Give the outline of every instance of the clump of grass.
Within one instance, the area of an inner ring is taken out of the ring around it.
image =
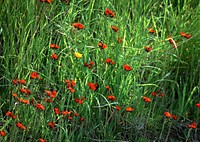
[[[63,1],[53,1],[49,4],[38,1],[19,1],[10,5],[10,1],[1,1],[1,7],[0,39],[1,67],[1,95],[0,141],[7,141],[45,141],[132,141],[179,141],[200,140],[198,128],[199,120],[199,91],[200,80],[198,56],[200,52],[198,48],[199,42],[198,38],[199,34],[198,26],[199,20],[198,15],[200,11],[199,3],[189,1],[174,3],[168,0],[161,2],[154,0],[147,2],[139,2],[135,1],[127,2],[103,1],[99,2],[95,1],[71,1],[67,3]],[[179,33],[184,32],[187,36]]]

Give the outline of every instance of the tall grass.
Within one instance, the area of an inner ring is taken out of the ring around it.
[[[1,66],[0,89],[1,93],[0,100],[0,129],[6,132],[6,137],[0,137],[0,141],[38,141],[42,138],[48,141],[168,141],[200,141],[199,123],[200,115],[199,109],[195,105],[200,102],[200,58],[199,39],[200,7],[199,2],[189,0],[173,2],[169,0],[162,1],[152,0],[147,2],[141,1],[95,1],[83,0],[77,1],[73,0],[68,3],[54,0],[49,4],[38,1],[25,1],[19,0],[15,2],[9,0],[0,2],[0,52]],[[47,97],[45,90],[56,90],[57,94],[56,98],[50,103],[44,101]],[[76,80],[75,93],[70,92],[64,80]],[[71,111],[72,119],[62,114],[55,114],[54,108]],[[103,14],[107,7],[115,13],[116,17],[112,18]],[[13,92],[20,98],[35,102],[28,104],[23,104],[14,97]],[[84,28],[79,30],[71,26],[75,21],[83,24]],[[20,88],[29,88],[32,93],[28,96],[20,92]],[[178,117],[176,120],[168,118],[163,114],[167,111]],[[99,85],[96,91],[91,90],[87,84],[91,82]],[[30,74],[37,71],[42,79],[31,79]],[[22,79],[26,80],[26,84],[13,84],[12,80]],[[7,111],[12,111],[18,118],[13,119],[5,115]],[[181,30],[192,35],[188,40],[180,35]],[[176,41],[178,48],[174,48],[167,37],[170,36]],[[18,121],[27,127],[24,131],[15,126]],[[197,129],[189,129],[187,125],[193,122],[197,123]],[[103,50],[97,45],[101,41],[109,47]],[[79,104],[74,101],[75,97],[80,99],[84,96],[83,104]],[[90,68],[85,67],[84,62],[89,63],[91,60],[95,64]],[[36,102],[45,106],[43,111],[36,108]],[[59,45],[60,49],[50,49],[50,43]],[[106,58],[110,58],[116,63],[112,65],[105,62]],[[143,102],[142,95],[151,99],[151,103]],[[122,68],[126,64],[133,68],[130,72]],[[75,50],[84,56],[78,59],[74,55]],[[52,53],[59,55],[57,60],[50,59]],[[150,52],[145,52],[144,45],[153,48]],[[55,128],[51,129],[47,122],[55,122]],[[117,99],[113,101],[108,99],[108,95],[114,95]],[[111,25],[118,27],[119,31],[115,32],[111,29]],[[126,112],[127,107],[135,108],[132,112]],[[154,29],[155,33],[149,33],[148,28]],[[111,90],[107,91],[105,86],[110,86]],[[122,38],[122,42],[118,43],[117,38]],[[120,106],[121,110],[116,110],[115,106]],[[158,94],[152,97],[152,92],[156,92]],[[74,116],[76,112],[79,116]]]

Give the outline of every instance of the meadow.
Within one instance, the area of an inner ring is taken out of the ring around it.
[[[7,142],[111,142],[147,142],[151,141],[170,142],[177,142],[181,141],[194,142],[200,141],[200,28],[200,4],[198,0],[165,0],[161,1],[157,0],[142,1],[136,0],[112,0],[20,0],[16,1],[6,0],[0,0],[0,130],[0,142]]]

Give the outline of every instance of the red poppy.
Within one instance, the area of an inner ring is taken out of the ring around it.
[[[39,80],[43,79],[39,77],[41,76],[36,72],[33,72],[30,74],[30,78],[33,79],[41,79]]]
[[[82,117],[81,116],[80,120],[83,121],[86,119]]]
[[[197,107],[200,109],[200,103],[197,103],[196,106]]]
[[[13,118],[14,119],[18,118],[11,112],[9,110],[7,113],[6,111],[6,116],[9,116]]]
[[[60,114],[59,109],[58,108],[54,108],[55,115],[56,114]]]
[[[152,96],[158,96],[158,93],[154,92],[152,92]]]
[[[89,65],[88,63],[84,62],[84,66],[89,68],[93,67],[91,66],[94,65],[94,62],[90,61]]]
[[[61,112],[63,116],[64,115],[69,115],[71,113],[66,110]]]
[[[75,28],[79,29],[83,29],[84,28],[83,24],[79,23],[74,23],[72,24]]]
[[[31,94],[31,91],[28,89],[20,88],[20,92],[27,94],[25,95]]]
[[[30,104],[29,100],[24,99],[20,99],[19,97],[19,101],[22,103],[26,104]]]
[[[127,112],[131,112],[135,109],[131,107],[127,107],[126,110]]]
[[[168,39],[171,44],[173,44],[174,48],[178,48],[177,47],[176,43],[171,36],[168,36]]]
[[[54,101],[53,100],[49,98],[44,98],[44,102],[50,103]]]
[[[57,54],[53,53],[50,57],[55,60],[59,59],[58,58]]]
[[[42,104],[36,103],[36,106],[35,107],[43,111],[44,109],[45,111],[45,108]]]
[[[195,122],[191,122],[193,123],[187,125],[188,128],[196,129],[197,125]]]
[[[118,43],[121,43],[122,42],[122,38],[118,38]]]
[[[162,94],[159,96],[164,97],[164,93],[160,93]]]
[[[114,16],[115,18],[115,13],[109,9],[107,7],[105,11],[106,12],[104,12],[106,16],[109,16],[113,18]]]
[[[6,133],[2,130],[1,129],[0,134],[3,138],[4,137],[6,136]]]
[[[121,110],[121,107],[120,106],[116,106],[116,110],[119,110],[117,111]]]
[[[145,102],[151,102],[151,99],[147,97],[143,96],[142,97]]]
[[[74,98],[74,100],[76,103],[83,104],[83,100],[76,98]]]
[[[22,84],[25,85],[26,83],[26,81],[22,79],[23,80],[18,79],[20,80],[17,80],[17,82]]]
[[[147,29],[149,32],[150,33],[155,33],[155,30],[151,28],[147,28]]]
[[[106,49],[107,47],[108,46],[100,41],[98,44],[98,46],[102,48],[102,49]]]
[[[18,127],[22,129],[22,130],[26,130],[26,128],[22,123],[18,122],[16,124],[17,128]]]
[[[48,122],[48,126],[52,128],[53,130],[55,126],[55,122]]]
[[[108,57],[105,61],[105,62],[113,65],[115,62],[114,62],[109,58]]]
[[[108,98],[108,99],[112,101],[116,101],[116,97],[114,95],[110,95],[106,97]]]
[[[53,91],[45,90],[45,91],[49,97],[54,98],[55,98],[57,93],[54,89]]]
[[[153,49],[151,47],[147,46],[144,47],[147,52],[149,52]]]
[[[113,31],[118,32],[118,28],[112,25],[111,26],[112,30],[115,30]]]
[[[41,142],[47,142],[47,141],[41,138],[38,140]]]
[[[56,44],[50,44],[50,48],[55,49],[61,48],[60,47],[60,46]]]
[[[110,86],[106,86],[105,88],[107,89],[107,92],[110,92]]]
[[[40,0],[41,2],[45,2],[50,4],[51,2],[51,0]]]
[[[180,32],[180,35],[189,39],[190,38],[193,36],[190,34],[188,34],[184,32]]]
[[[17,97],[17,94],[13,93],[12,95],[13,97]]]
[[[164,112],[164,114],[167,118],[171,118],[175,120],[177,119],[177,116],[174,115],[168,112]]]
[[[126,64],[122,67],[127,71],[129,71],[133,69],[128,65]]]
[[[88,85],[90,89],[95,91],[97,89],[98,85],[99,84],[89,83],[88,84]]]
[[[16,79],[15,81],[13,78],[12,83],[16,85],[18,83]]]

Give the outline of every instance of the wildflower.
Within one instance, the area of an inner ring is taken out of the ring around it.
[[[161,93],[161,97],[164,97],[164,93]]]
[[[153,49],[151,47],[147,46],[144,47],[147,52],[149,52]]]
[[[108,86],[104,87],[106,88],[109,93],[110,91],[110,87]]]
[[[79,29],[83,29],[84,28],[83,24],[79,23],[74,23],[72,24],[75,28]]]
[[[152,96],[158,96],[158,93],[154,92],[152,92]]]
[[[112,95],[107,96],[108,99],[112,101],[115,101],[116,99],[116,97]]]
[[[63,116],[64,115],[69,115],[71,113],[66,110],[61,112]]]
[[[11,112],[9,110],[7,113],[6,111],[6,116],[9,116],[13,118],[14,119],[16,119],[18,117],[16,116]]]
[[[170,112],[165,111],[167,112],[164,112],[164,114],[167,118],[171,118],[175,120],[177,119],[177,116],[174,115],[169,113]]]
[[[175,42],[171,36],[168,36],[168,39],[171,44],[173,44],[174,48],[177,48],[177,46]]]
[[[77,58],[82,58],[83,55],[82,54],[78,52],[74,52],[74,56]]]
[[[120,106],[116,106],[116,110],[119,110],[117,111],[121,110],[121,107]]]
[[[59,59],[58,58],[57,54],[54,53],[49,57],[55,60]]]
[[[133,69],[128,65],[126,64],[122,67],[127,71],[129,71]]]
[[[109,58],[108,57],[105,61],[105,62],[113,65],[115,63]]]
[[[26,130],[26,128],[22,123],[18,122],[16,124],[17,128],[18,127],[22,129],[22,130]]]
[[[60,47],[60,46],[56,44],[50,44],[50,48],[55,49],[61,48]]]
[[[115,13],[109,9],[107,7],[105,11],[106,12],[104,12],[106,16],[109,16],[113,18],[114,16],[115,18]]]
[[[118,43],[120,43],[122,42],[122,38],[118,38],[117,42],[118,40]]]
[[[76,90],[71,87],[68,87],[68,90],[72,93],[76,92],[74,91]]]
[[[80,120],[83,121],[86,119],[82,117],[81,116]]]
[[[116,32],[118,32],[118,28],[112,25],[111,27],[113,31],[114,30]]]
[[[98,85],[99,84],[89,83],[88,84],[88,85],[90,89],[95,91],[97,89]]]
[[[47,142],[47,141],[41,138],[38,140],[41,142]]]
[[[16,98],[17,96],[17,94],[13,93],[12,96]]]
[[[143,96],[142,97],[145,102],[151,102],[151,99],[147,97]]]
[[[45,90],[45,91],[49,97],[54,98],[55,98],[57,93],[54,89],[53,91]]]
[[[192,35],[190,34],[188,34],[184,32],[180,32],[180,35],[187,38],[188,39],[192,37]]]
[[[55,122],[48,122],[48,126],[50,126],[53,130],[55,126]]]
[[[131,112],[135,109],[131,107],[127,107],[126,110],[127,112]]]
[[[83,104],[83,100],[76,98],[74,98],[74,100],[76,103]]]
[[[1,129],[0,134],[3,138],[4,137],[6,136],[6,133],[2,130]]]
[[[107,47],[108,46],[100,41],[98,44],[99,47],[101,47],[101,49],[106,49]]]
[[[20,88],[20,92],[27,94],[25,95],[31,94],[31,91],[28,89]]]
[[[193,123],[187,125],[188,128],[196,129],[197,126],[195,122],[191,122]]]
[[[73,111],[73,115],[77,117],[79,116],[79,114],[74,112]]]
[[[50,4],[51,2],[51,0],[40,0],[41,2],[45,2]]]
[[[26,81],[24,80],[17,80],[17,82],[22,84],[25,85],[26,83]]]
[[[151,28],[147,28],[147,29],[149,32],[150,33],[155,33],[155,30]]]
[[[59,109],[58,108],[54,108],[55,115],[56,114],[60,114]]]
[[[13,78],[12,83],[16,85],[18,83],[16,79],[15,81]]]
[[[200,109],[200,103],[197,103],[196,106],[197,107]]]
[[[30,104],[29,100],[23,99],[18,98],[21,100],[18,100],[22,103],[26,104]]]
[[[39,80],[43,79],[39,77],[41,76],[36,72],[33,72],[30,74],[30,78],[33,79],[41,79]]]
[[[35,107],[43,111],[45,108],[42,104],[36,103],[36,106]]]
[[[54,101],[53,100],[49,98],[47,99],[48,98],[44,98],[44,102],[50,103]]]
[[[90,61],[89,65],[88,63],[84,62],[84,66],[89,68],[93,67],[91,66],[94,65],[94,62]]]

